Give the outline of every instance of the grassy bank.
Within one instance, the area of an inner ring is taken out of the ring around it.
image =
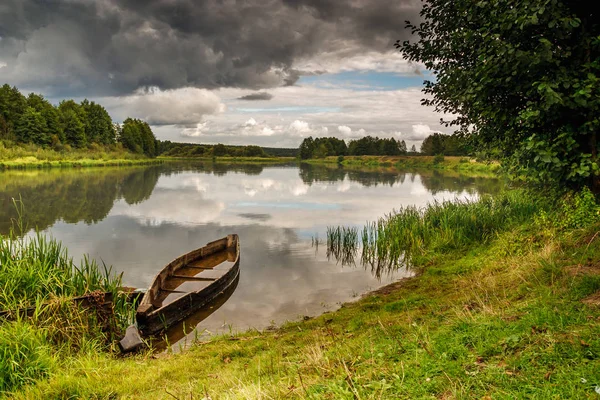
[[[486,163],[476,161],[467,157],[463,157],[447,156],[443,157],[425,156],[346,156],[342,158],[336,157],[327,157],[320,159],[303,160],[303,162],[314,164],[340,164],[347,168],[379,168],[400,169],[404,170],[409,169],[428,169],[447,170],[494,175],[500,170],[500,164],[496,162]]]
[[[7,169],[55,168],[105,166],[117,166],[151,164],[163,162],[156,159],[151,159],[141,155],[128,152],[118,145],[112,146],[94,146],[88,149],[72,149],[67,147],[60,151],[33,145],[17,144],[6,142],[0,142],[0,170]]]
[[[598,207],[587,192],[556,203],[516,191],[494,199],[456,205],[438,204],[423,210],[402,210],[377,222],[378,232],[403,229],[414,236],[411,240],[385,241],[370,249],[389,248],[411,249],[410,263],[418,275],[370,294],[356,302],[344,305],[339,311],[286,325],[276,331],[252,332],[200,342],[184,353],[155,356],[141,355],[120,360],[104,353],[86,353],[62,361],[60,370],[17,393],[15,398],[209,398],[213,399],[280,398],[584,398],[596,396],[600,388],[600,229]],[[455,232],[450,229],[458,223],[462,227]],[[354,243],[362,238],[354,234]]]
[[[65,360],[72,360],[92,354],[109,352],[115,339],[121,336],[122,331],[132,317],[132,308],[118,292],[122,280],[109,270],[87,259],[76,265],[59,242],[40,236],[29,238],[17,238],[15,234],[5,237],[0,235],[0,398],[22,387],[59,372]],[[73,301],[73,297],[95,293],[84,305]],[[108,309],[102,305],[107,295],[115,299]]]

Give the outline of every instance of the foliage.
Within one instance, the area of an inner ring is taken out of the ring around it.
[[[424,140],[421,146],[421,153],[427,155],[436,155],[441,154],[451,156],[469,155],[469,147],[465,139],[457,135],[445,135],[436,132],[424,139]]]
[[[582,1],[536,0],[513,2],[495,0],[477,1],[460,0],[456,1],[432,0],[424,3],[421,15],[423,21],[419,25],[407,24],[417,39],[413,42],[395,43],[409,61],[422,62],[435,76],[435,80],[426,81],[424,92],[430,96],[422,104],[435,106],[435,110],[458,115],[451,123],[460,126],[460,134],[470,134],[479,148],[498,149],[510,170],[541,183],[557,183],[573,187],[590,186],[596,192],[600,192],[597,133],[600,123],[600,39],[600,24],[592,8]]]
[[[351,140],[347,146],[345,141],[334,137],[329,137],[315,138],[309,137],[303,140],[299,148],[299,154],[301,159],[323,158],[330,156],[361,155],[402,155],[407,153],[406,145],[404,141],[397,141],[393,138],[382,138],[367,136],[360,139]]]
[[[163,151],[161,155],[168,157],[184,157],[188,158],[201,157],[251,157],[264,158],[269,156],[262,147],[254,145],[240,146],[234,146],[221,144],[213,145],[205,145],[185,143],[170,143],[161,142],[158,147]]]
[[[41,146],[49,146],[58,151],[66,150],[68,145],[81,149],[86,147],[111,146],[117,144],[117,134],[128,150],[140,154],[144,154],[151,157],[157,155],[156,140],[148,124],[138,120],[126,119],[127,128],[124,132],[122,127],[114,123],[105,108],[99,104],[86,99],[77,104],[74,100],[64,100],[56,107],[38,94],[31,93],[27,98],[22,95],[17,88],[5,84],[0,89],[0,139]]]
[[[536,222],[539,227],[543,229],[550,227],[566,230],[579,229],[584,228],[600,220],[600,205],[598,204],[594,195],[588,188],[583,188],[581,191],[568,193],[564,195],[558,206],[559,211],[558,215],[553,215],[543,210],[536,216]]]
[[[123,123],[119,139],[120,143],[122,143],[124,147],[134,153],[143,154],[150,157],[153,157],[157,155],[156,150],[156,139],[150,127],[146,122],[136,119],[128,118]]]
[[[17,202],[19,215],[15,220],[15,229],[7,236],[0,235],[0,311],[10,311],[9,315],[2,315],[0,321],[0,395],[42,378],[49,373],[56,362],[53,356],[63,352],[70,354],[90,346],[98,352],[98,345],[108,343],[119,337],[133,316],[134,309],[119,293],[122,275],[115,275],[105,266],[101,267],[86,257],[80,265],[76,265],[59,242],[39,234],[32,237],[17,237],[24,231],[23,212],[22,206]],[[97,309],[92,305],[84,309],[70,299],[93,292],[98,296]],[[114,300],[110,312],[101,309],[104,295],[108,291]],[[25,309],[34,309],[33,314],[24,313]]]

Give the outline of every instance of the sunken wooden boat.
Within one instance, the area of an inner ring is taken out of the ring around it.
[[[141,301],[136,312],[137,327],[142,337],[147,337],[161,332],[188,317],[196,311],[212,302],[222,293],[237,282],[239,271],[240,249],[238,234],[231,234],[224,238],[209,243],[205,246],[177,258],[162,269],[156,276]]]

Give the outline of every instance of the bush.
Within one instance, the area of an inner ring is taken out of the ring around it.
[[[343,155],[339,155],[337,158],[337,162],[338,164],[342,164],[344,160],[344,156]]]
[[[434,157],[433,162],[435,164],[439,164],[444,162],[444,155],[442,154],[438,154]]]

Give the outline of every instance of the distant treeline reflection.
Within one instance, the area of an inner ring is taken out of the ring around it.
[[[121,199],[131,205],[143,202],[150,197],[161,175],[169,176],[175,174],[190,172],[223,176],[229,173],[241,173],[247,175],[260,175],[264,169],[275,167],[256,164],[226,164],[207,162],[188,164],[167,164],[151,166],[120,168],[103,168],[79,170],[54,170],[8,171],[0,173],[0,234],[7,234],[12,226],[12,221],[18,217],[12,199],[22,199],[24,206],[23,220],[30,229],[34,228],[44,230],[60,220],[70,223],[84,222],[88,224],[96,223],[107,217],[115,202]],[[427,171],[415,173],[347,170],[306,164],[301,164],[299,168],[299,176],[304,183],[310,185],[316,182],[328,182],[348,180],[368,187],[372,186],[402,184],[407,180],[414,181],[418,178],[430,193],[445,191],[476,193],[496,193],[502,188],[502,182],[497,179],[467,177],[459,175]]]
[[[115,201],[121,198],[130,205],[142,202],[150,197],[160,174],[160,166],[152,166],[141,168],[114,169],[110,168],[62,171],[53,170],[35,171],[15,171],[3,172],[0,181],[0,234],[8,234],[13,220],[19,217],[11,199],[21,199],[24,205],[24,214],[22,218],[29,228],[47,229],[60,219],[70,224],[82,221],[88,224],[95,223],[105,218],[112,208]]]
[[[372,186],[402,184],[407,180],[413,182],[418,179],[428,191],[435,195],[441,191],[460,192],[464,191],[470,194],[491,194],[498,193],[502,188],[504,184],[500,179],[494,178],[467,176],[452,172],[429,171],[425,170],[417,172],[397,172],[370,170],[348,170],[341,167],[335,168],[309,164],[301,164],[299,173],[302,180],[305,184],[311,185],[316,182],[331,182],[347,180],[359,183],[364,186],[368,187]]]

